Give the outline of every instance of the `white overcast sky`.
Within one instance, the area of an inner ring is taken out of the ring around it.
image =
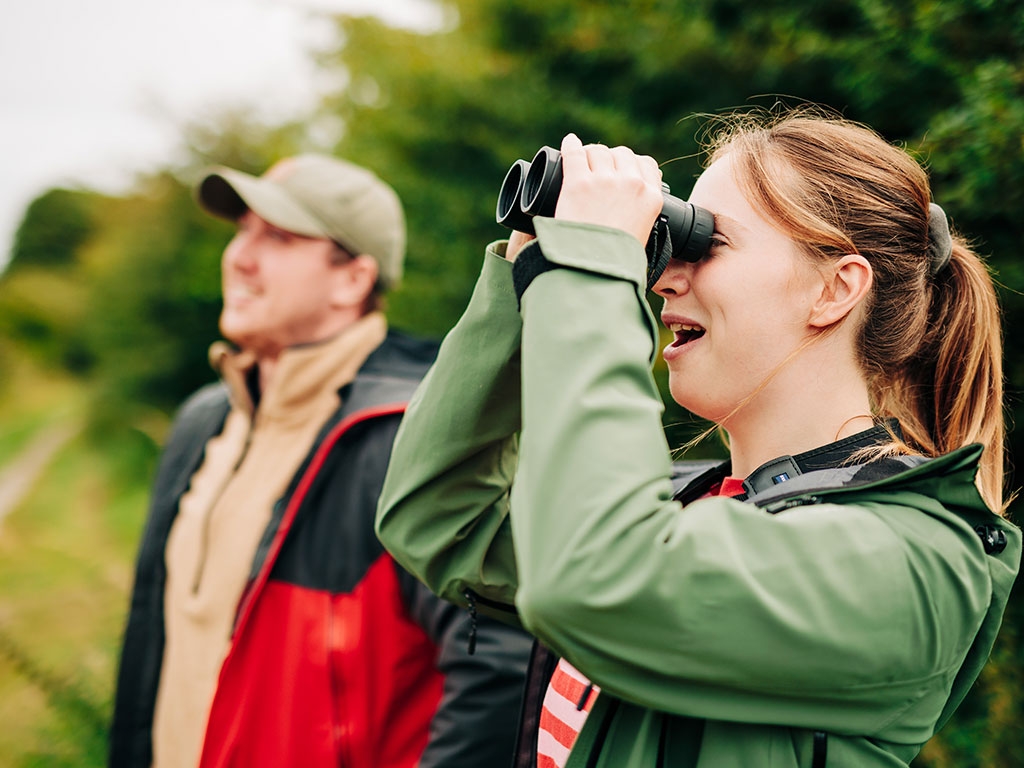
[[[30,200],[55,185],[87,186],[111,192],[121,191],[134,174],[169,162],[180,143],[179,126],[227,105],[255,106],[271,121],[301,114],[315,102],[318,86],[306,51],[326,39],[328,25],[309,11],[324,10],[358,15],[375,14],[394,26],[427,29],[441,24],[441,12],[432,0],[24,0],[7,4],[0,30],[0,145],[6,153],[0,173],[0,269],[8,258],[13,234]]]

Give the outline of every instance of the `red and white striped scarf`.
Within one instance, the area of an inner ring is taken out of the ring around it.
[[[590,681],[564,659],[560,659],[545,694],[539,726],[537,768],[564,768],[572,746],[599,692],[598,687],[590,685]]]

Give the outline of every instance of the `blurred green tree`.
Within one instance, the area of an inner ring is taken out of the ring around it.
[[[46,191],[30,203],[15,234],[8,271],[15,271],[26,266],[67,266],[75,263],[76,253],[85,243],[94,230],[91,208],[93,193],[87,191],[56,188]]]
[[[206,346],[216,338],[219,307],[219,254],[231,228],[203,214],[192,201],[190,190],[171,174],[162,174],[142,181],[138,196],[112,202],[103,212],[105,237],[89,266],[88,309],[83,320],[83,332],[93,356],[97,398],[95,417],[124,421],[126,411],[140,404],[171,410],[185,393],[214,378],[206,359]]]
[[[86,371],[91,363],[91,354],[80,334],[80,323],[84,310],[84,295],[79,277],[81,270],[81,254],[96,231],[95,212],[103,197],[91,191],[56,188],[46,191],[30,203],[15,234],[10,260],[2,277],[4,288],[0,295],[0,334],[46,364],[65,368],[78,373]]]

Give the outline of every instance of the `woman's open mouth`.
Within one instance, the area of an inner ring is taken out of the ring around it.
[[[670,323],[667,327],[673,333],[675,338],[671,345],[674,347],[681,347],[701,337],[705,334],[705,330],[702,326],[680,323]]]

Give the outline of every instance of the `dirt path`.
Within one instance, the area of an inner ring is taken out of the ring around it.
[[[77,424],[56,424],[42,431],[11,461],[0,470],[0,526],[8,514],[13,511],[30,491],[35,482],[58,451],[73,437],[77,434],[80,428]]]

